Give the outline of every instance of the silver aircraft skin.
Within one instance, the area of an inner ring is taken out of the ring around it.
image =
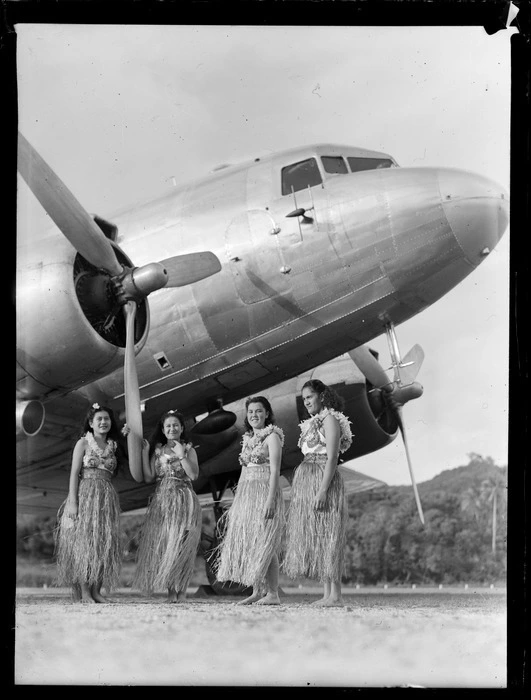
[[[391,155],[344,145],[319,144],[277,153],[235,166],[226,166],[198,181],[172,189],[156,200],[97,223],[127,263],[142,266],[153,260],[203,250],[213,251],[221,263],[221,271],[186,287],[158,289],[139,307],[136,358],[146,435],[164,411],[177,408],[193,421],[218,401],[241,417],[242,398],[262,392],[275,401],[275,386],[288,381],[278,395],[301,390],[297,378],[328,362],[337,369],[334,383],[349,384],[358,371],[358,384],[365,384],[354,363],[336,359],[425,310],[471,273],[495,247],[508,225],[509,197],[500,185],[477,174],[449,168],[399,167]],[[73,441],[88,405],[95,400],[122,411],[124,404],[124,336],[117,324],[104,328],[109,318],[103,277],[78,255],[67,239],[53,226],[49,231],[33,232],[31,245],[19,250],[17,278],[17,396],[19,404],[18,470],[21,508],[56,508],[66,493]],[[203,475],[229,469],[220,455],[239,442],[224,429],[207,459],[199,458]],[[123,482],[120,493],[125,510],[146,504],[147,487]],[[301,417],[292,399],[291,408],[277,411],[277,420],[296,425]],[[385,438],[355,456],[386,445],[396,434],[396,424]],[[39,428],[32,434],[31,417],[34,409]]]

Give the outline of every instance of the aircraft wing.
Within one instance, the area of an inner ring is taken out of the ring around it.
[[[364,474],[354,469],[351,465],[352,460],[338,466],[343,478],[345,486],[345,495],[349,495],[363,492],[387,486],[386,482],[374,478]],[[289,502],[291,495],[291,484],[285,476],[281,475],[280,480],[280,485],[282,489],[284,500]],[[211,495],[205,493],[198,495],[202,508],[208,508],[214,503]],[[232,489],[227,489],[224,494],[221,500],[221,505],[228,506],[232,503],[234,496]]]

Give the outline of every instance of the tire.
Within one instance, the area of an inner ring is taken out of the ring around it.
[[[251,595],[253,588],[237,582],[227,581],[221,582],[217,580],[213,566],[215,550],[219,543],[218,538],[210,538],[209,547],[203,553],[207,578],[212,589],[219,595]]]

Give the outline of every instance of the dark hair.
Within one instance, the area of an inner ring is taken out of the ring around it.
[[[149,452],[150,459],[158,443],[159,444],[163,445],[167,444],[167,439],[163,432],[163,428],[165,420],[170,417],[177,418],[182,426],[181,441],[187,443],[187,438],[185,428],[185,420],[183,415],[179,411],[173,410],[168,410],[160,417],[155,428],[148,441],[150,445]]]
[[[89,432],[94,433],[89,421],[93,421],[95,415],[99,412],[107,412],[110,418],[111,426],[108,432],[108,438],[118,441],[120,438],[120,433],[118,429],[113,410],[107,406],[101,405],[98,403],[94,403],[88,411],[85,418],[81,435],[82,436]]]
[[[269,415],[265,418],[265,426],[267,426],[275,423],[275,419],[274,415],[273,410],[269,401],[266,397],[262,396],[254,396],[246,399],[245,405],[246,411],[251,403],[260,403],[264,408]],[[249,423],[246,415],[244,422],[244,425],[247,431],[253,432],[253,429]]]
[[[301,392],[306,388],[310,388],[321,396],[321,402],[323,407],[343,411],[345,402],[342,396],[341,396],[333,389],[317,379],[313,379],[306,382],[303,386]]]
[[[110,418],[111,426],[107,434],[107,438],[115,441],[117,445],[115,455],[117,462],[117,468],[112,476],[116,476],[118,472],[125,472],[125,466],[127,463],[127,454],[123,444],[123,437],[118,429],[113,410],[107,406],[98,403],[94,403],[87,412],[80,437],[84,436],[88,431],[94,434],[90,423],[98,412],[107,412]]]

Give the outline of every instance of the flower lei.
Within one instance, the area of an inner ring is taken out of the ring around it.
[[[84,436],[88,444],[92,454],[85,454],[83,458],[83,466],[89,468],[102,468],[112,474],[117,464],[115,453],[118,444],[112,439],[107,439],[107,444],[104,449],[99,447],[92,432],[88,431]]]
[[[158,443],[155,449],[155,453],[158,457],[161,465],[167,465],[179,459],[173,451],[169,454],[163,451],[164,445]],[[187,443],[185,446],[185,457],[187,456],[188,452],[191,447],[191,443]]]
[[[260,446],[267,437],[274,432],[279,436],[282,447],[284,444],[284,433],[282,429],[276,425],[270,424],[264,428],[256,430],[256,432],[246,432],[243,436],[241,443],[242,447],[239,459],[241,465],[244,467],[245,463],[242,458],[241,454],[244,450],[250,453],[255,449]]]
[[[102,449],[98,445],[92,432],[88,430],[84,437],[88,442],[92,450],[96,452],[100,457],[104,457],[110,452],[108,451],[114,452],[117,447],[117,443],[111,439],[107,439],[107,443],[106,447]]]
[[[353,437],[350,426],[350,420],[341,412],[331,408],[324,408],[317,414],[301,422],[299,426],[301,433],[298,443],[299,449],[302,444],[312,432],[316,434],[327,416],[331,415],[338,420],[340,428],[340,433],[339,452],[345,452],[351,446]]]

